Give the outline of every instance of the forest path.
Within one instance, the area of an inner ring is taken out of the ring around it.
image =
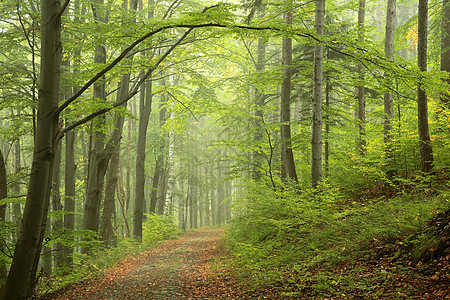
[[[219,244],[223,229],[201,229],[189,232],[177,239],[165,241],[153,248],[122,261],[116,268],[106,270],[103,275],[77,283],[44,299],[82,299],[86,300],[95,299],[210,299],[238,299],[242,297],[230,276],[217,274],[211,267],[210,262],[222,256]]]

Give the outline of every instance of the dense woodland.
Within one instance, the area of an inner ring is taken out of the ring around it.
[[[106,1],[102,0],[3,0],[0,5],[0,277],[4,299],[26,299],[34,294],[42,276],[62,278],[87,262],[86,257],[130,243],[151,244],[179,230],[228,224],[228,244],[237,262],[251,273],[269,269],[268,264],[288,267],[300,273],[311,264],[338,260],[347,251],[361,250],[370,242],[414,232],[435,214],[449,209],[450,124],[449,78],[450,66],[450,7],[446,1],[357,0],[353,1],[253,1],[235,2],[143,0]],[[416,236],[411,243],[422,247],[412,259],[420,260],[430,249],[448,254],[448,239]]]

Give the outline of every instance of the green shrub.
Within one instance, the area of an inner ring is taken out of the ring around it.
[[[240,272],[253,286],[271,281],[267,278],[271,276],[273,281],[279,281],[283,275],[295,269],[310,269],[319,266],[323,268],[332,267],[371,254],[374,244],[397,241],[399,237],[403,237],[418,231],[432,217],[432,212],[448,209],[449,205],[446,193],[432,196],[417,196],[417,194],[403,194],[391,199],[384,198],[373,201],[349,201],[343,197],[343,192],[331,186],[324,185],[317,191],[300,191],[288,186],[278,191],[262,185],[250,184],[242,202],[233,208],[236,216],[228,232],[227,237],[234,264]],[[313,288],[321,289],[325,286],[318,280]],[[422,239],[427,243],[425,235]]]
[[[142,235],[143,244],[147,246],[151,246],[161,241],[178,237],[180,233],[179,227],[174,223],[172,219],[164,215],[146,214],[147,220],[143,224],[143,237]]]

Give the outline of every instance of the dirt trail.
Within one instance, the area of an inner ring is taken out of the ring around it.
[[[211,269],[210,262],[216,257],[220,256],[218,245],[222,229],[201,229],[185,234],[179,239],[166,241],[153,248],[133,257],[125,259],[118,267],[108,270],[101,276],[75,284],[64,290],[43,299],[82,299],[86,300],[111,299],[240,299],[240,293],[230,277],[226,275],[218,275]]]

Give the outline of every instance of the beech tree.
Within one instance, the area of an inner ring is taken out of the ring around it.
[[[314,52],[314,67],[313,80],[314,84],[312,102],[312,127],[311,150],[311,184],[313,188],[317,187],[322,178],[322,99],[323,71],[323,46],[320,44],[316,44]],[[315,21],[315,29],[318,36],[324,35],[325,2],[325,0],[316,0]]]
[[[429,131],[428,120],[427,94],[421,82],[419,82],[417,93],[418,117],[418,123],[419,143],[421,163],[421,168],[424,173],[428,173],[432,171],[433,165],[433,154]],[[418,19],[418,66],[421,72],[427,73],[427,48],[428,40],[427,42],[428,6],[428,0],[419,0]]]

